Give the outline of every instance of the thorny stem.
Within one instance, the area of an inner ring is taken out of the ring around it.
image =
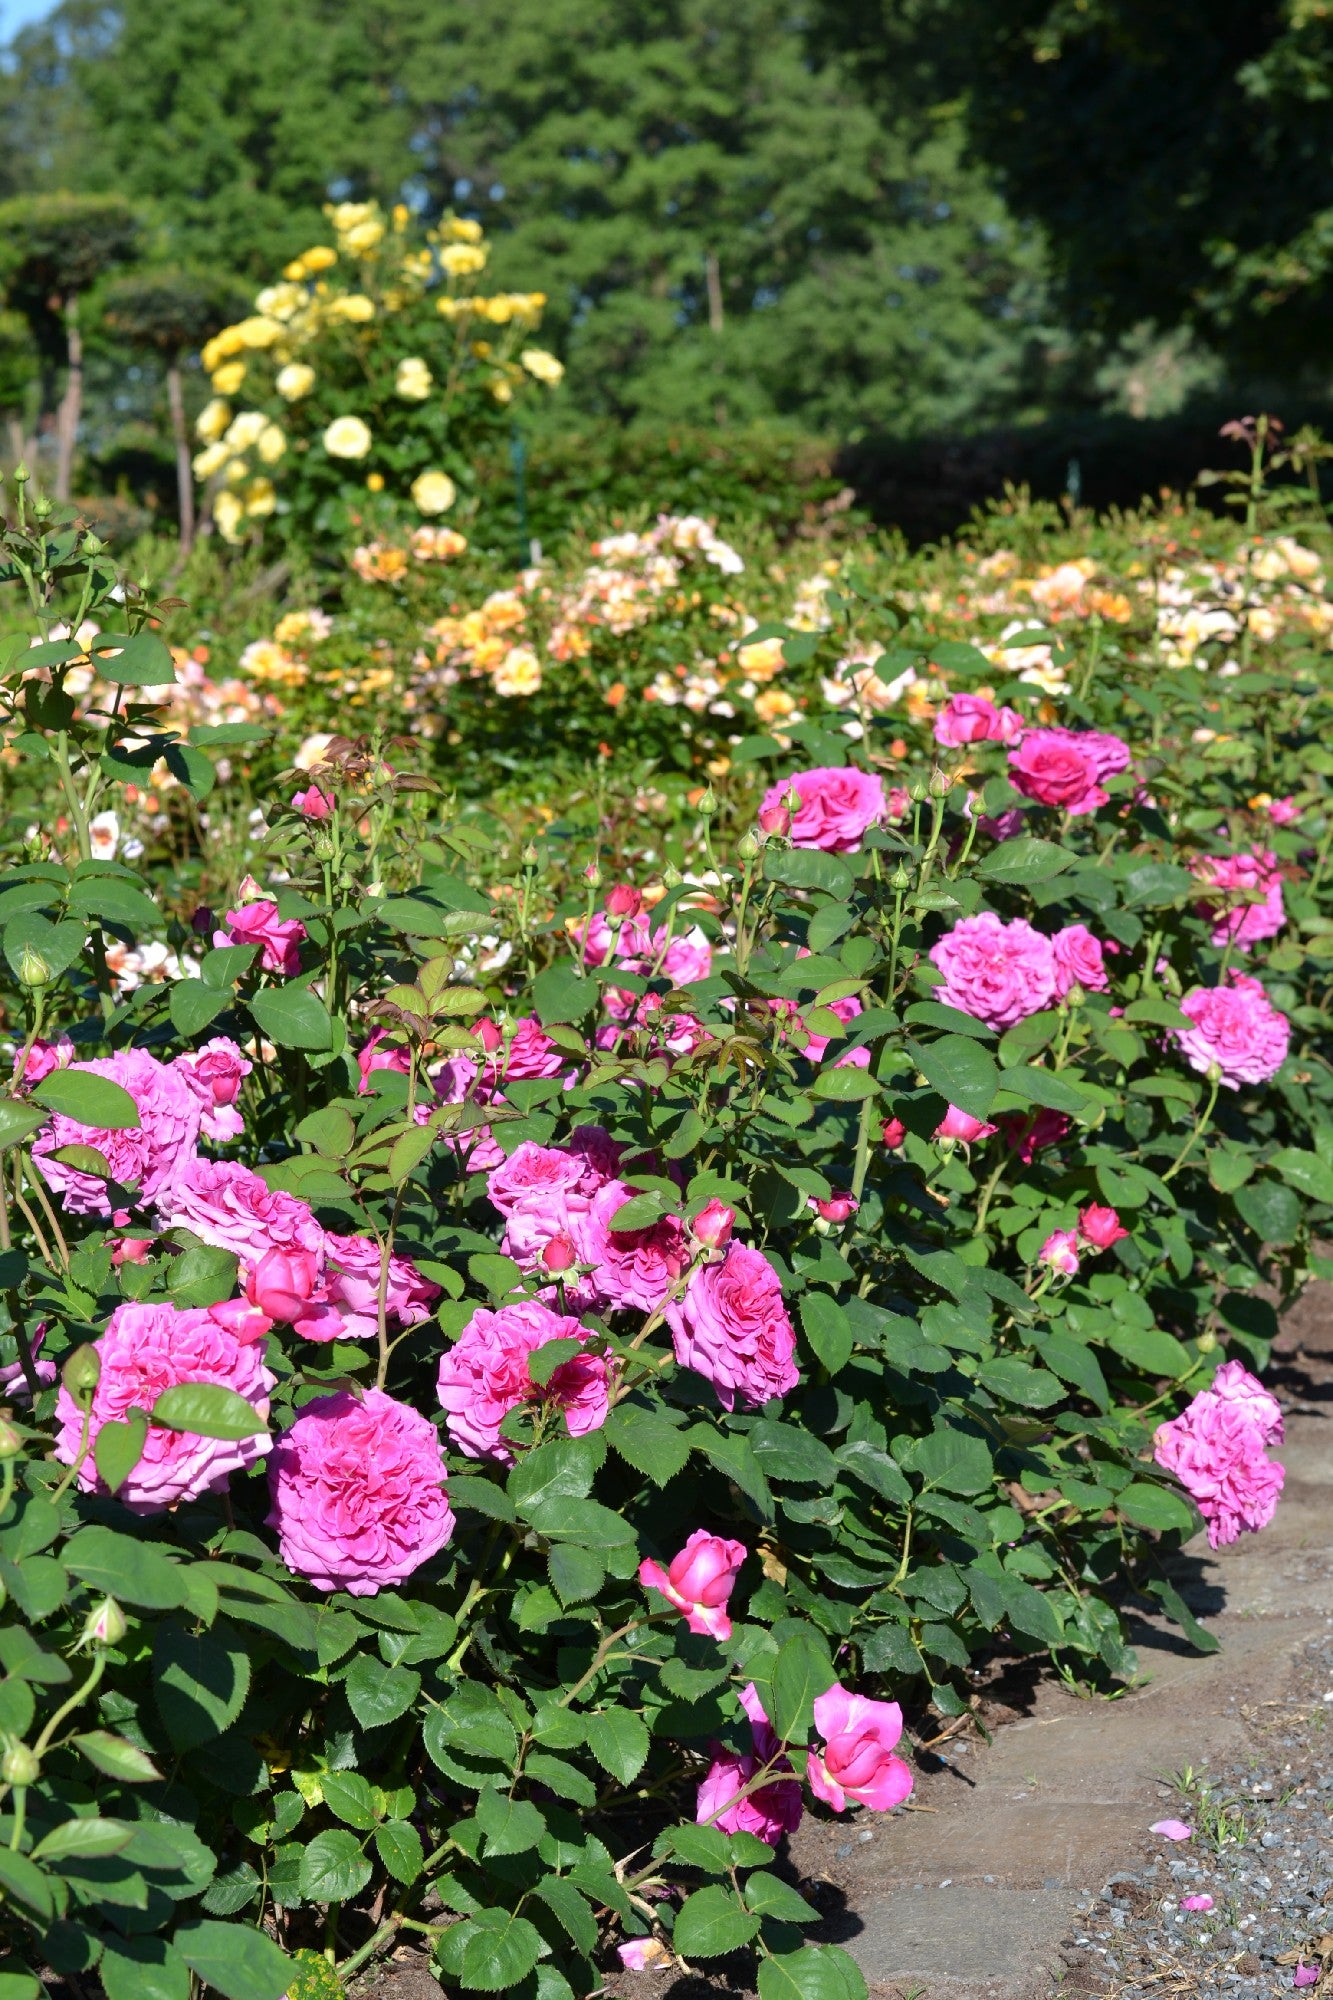
[[[1216,1103],[1221,1079],[1219,1073],[1211,1077],[1209,1094],[1203,1109],[1179,1154],[1162,1176],[1163,1182],[1168,1182],[1181,1170],[1197,1142],[1208,1126]]]

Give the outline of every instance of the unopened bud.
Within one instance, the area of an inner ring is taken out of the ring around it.
[[[925,802],[928,796],[928,787],[919,780],[909,788],[909,798],[912,803],[919,805]]]
[[[84,553],[95,556],[103,552],[107,545],[94,531],[89,530],[84,535],[82,547]]]
[[[779,804],[761,809],[758,816],[759,825],[765,835],[771,837],[785,837],[790,834],[792,819],[791,813],[785,805]]]
[[[100,1358],[94,1345],[86,1343],[74,1349],[65,1362],[62,1371],[63,1385],[76,1403],[83,1405],[89,1404],[100,1380]]]
[[[934,799],[941,799],[948,795],[950,788],[950,781],[943,771],[937,768],[932,771],[929,781],[928,788],[930,796]]]
[[[1076,981],[1069,986],[1065,997],[1067,1005],[1072,1009],[1076,1009],[1084,1004],[1086,999],[1085,989]]]
[[[333,836],[328,830],[321,827],[312,835],[311,846],[313,857],[322,864],[332,861],[336,850]]]
[[[1222,1079],[1222,1068],[1216,1061],[1209,1064],[1206,1074],[1206,1079],[1210,1086],[1219,1085]]]
[[[736,1217],[734,1210],[714,1196],[692,1220],[689,1226],[694,1239],[710,1249],[721,1249],[727,1244],[731,1237]]]
[[[21,1454],[23,1450],[23,1441],[16,1427],[6,1419],[0,1418],[0,1461],[8,1460]]]
[[[4,1754],[0,1762],[0,1776],[11,1787],[26,1788],[36,1783],[40,1775],[41,1766],[37,1757],[25,1743],[14,1743]]]
[[[584,871],[585,879],[594,890],[600,887],[602,880],[602,873],[596,859],[588,864]]]
[[[710,784],[699,800],[698,809],[703,817],[710,818],[718,812],[718,800]]]
[[[889,878],[889,885],[895,892],[903,892],[911,886],[911,877],[902,862],[900,861]]]
[[[754,861],[760,853],[760,843],[753,829],[747,829],[740,839],[737,844],[737,853],[740,860],[747,864]]]
[[[829,1224],[838,1225],[846,1221],[857,1212],[860,1203],[848,1192],[836,1192],[828,1198],[822,1199],[811,1197],[812,1204],[819,1216]]]
[[[882,1124],[882,1137],[884,1145],[891,1150],[897,1150],[905,1143],[906,1129],[902,1121],[896,1118],[890,1118]]]
[[[530,842],[523,848],[521,858],[522,864],[525,869],[535,869],[538,865],[539,857],[537,847]]]
[[[33,505],[33,511],[35,518],[41,521],[48,519],[54,511],[54,504],[49,497],[43,494],[38,496]]]
[[[43,987],[50,983],[52,976],[52,967],[37,947],[30,943],[24,943],[19,950],[16,969],[18,979],[22,985],[34,989]]]
[[[643,895],[628,883],[617,883],[611,888],[605,901],[605,908],[608,915],[616,919],[633,919],[639,915],[643,907]]]
[[[31,473],[25,462],[20,460],[14,470],[13,476],[16,483],[22,485],[28,483],[31,478]]]
[[[125,1636],[128,1628],[124,1612],[114,1598],[107,1596],[94,1605],[86,1617],[80,1644],[108,1647],[118,1645]]]
[[[680,886],[684,879],[683,875],[672,863],[668,862],[661,871],[663,884],[668,891]]]
[[[577,1254],[574,1244],[567,1234],[560,1232],[546,1242],[541,1253],[541,1262],[544,1268],[553,1274],[562,1273],[572,1268],[577,1262]]]
[[[1210,1354],[1218,1349],[1219,1341],[1216,1332],[1210,1329],[1199,1336],[1197,1343],[1200,1354]]]

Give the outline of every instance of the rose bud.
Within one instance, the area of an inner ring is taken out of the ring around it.
[[[883,1122],[882,1131],[882,1141],[889,1150],[897,1151],[904,1144],[906,1136],[906,1128],[902,1121],[896,1118],[891,1118]]]
[[[198,906],[190,919],[191,930],[197,935],[208,936],[214,931],[217,921],[215,913],[209,906]]]
[[[709,1249],[721,1249],[730,1241],[735,1221],[735,1211],[716,1198],[712,1198],[691,1221],[689,1227],[695,1240]]]
[[[304,1318],[319,1289],[319,1274],[315,1257],[311,1252],[274,1248],[265,1252],[250,1274],[246,1286],[246,1296],[252,1306],[272,1320],[291,1323]]]
[[[80,1643],[85,1645],[112,1646],[119,1644],[128,1630],[127,1621],[121,1608],[115,1600],[109,1596],[104,1598],[90,1610],[85,1621]]]
[[[630,884],[616,884],[610,891],[605,902],[605,908],[608,915],[618,919],[633,919],[639,915],[643,907],[643,895]]]
[[[937,1127],[933,1135],[935,1139],[971,1144],[993,1135],[997,1129],[995,1125],[978,1119],[950,1104],[944,1118]]]
[[[1038,1262],[1059,1274],[1070,1277],[1077,1275],[1079,1268],[1079,1242],[1077,1234],[1072,1231],[1055,1231],[1049,1236],[1039,1252]]]
[[[859,1203],[849,1192],[839,1192],[826,1199],[811,1197],[811,1204],[821,1219],[831,1224],[842,1224],[858,1211]]]
[[[576,1248],[567,1234],[561,1232],[551,1238],[544,1246],[541,1253],[541,1263],[546,1270],[554,1274],[562,1273],[572,1268],[577,1262]]]
[[[695,1531],[667,1568],[647,1559],[639,1565],[639,1581],[645,1588],[658,1591],[685,1616],[690,1631],[724,1641],[731,1636],[731,1622],[725,1610],[736,1576],[747,1555],[743,1544],[712,1535],[703,1529]]]
[[[778,803],[761,809],[758,815],[758,824],[767,837],[785,837],[790,834],[792,822],[792,814],[785,804]]]
[[[475,1024],[472,1030],[473,1037],[480,1042],[487,1055],[492,1054],[501,1047],[504,1038],[503,1031],[496,1022],[488,1017],[482,1017]]]
[[[328,819],[333,811],[334,801],[317,786],[312,784],[305,791],[296,793],[291,800],[292,807],[310,822],[322,822]]]
[[[153,1239],[149,1237],[127,1237],[115,1240],[111,1252],[111,1263],[114,1268],[127,1263],[141,1263],[149,1257],[151,1251]]]
[[[1079,1233],[1087,1245],[1099,1251],[1108,1249],[1117,1241],[1127,1237],[1130,1233],[1120,1224],[1117,1211],[1109,1206],[1093,1204],[1079,1212]]]

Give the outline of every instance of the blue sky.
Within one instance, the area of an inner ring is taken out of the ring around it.
[[[42,18],[52,10],[55,0],[0,0],[0,40],[8,40],[20,28]]]

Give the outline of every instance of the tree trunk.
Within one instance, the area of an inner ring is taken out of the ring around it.
[[[719,334],[724,330],[724,309],[719,260],[715,252],[709,250],[705,257],[705,269],[709,324],[711,332]]]
[[[81,414],[83,378],[83,342],[78,320],[78,294],[71,293],[64,304],[67,345],[67,381],[59,412],[57,465],[54,497],[60,501],[69,501],[74,457]]]
[[[181,558],[188,557],[195,539],[195,512],[191,453],[185,418],[179,355],[173,355],[166,368],[166,382],[173,438],[175,442],[178,498],[179,542]]]
[[[6,426],[9,442],[10,454],[16,464],[28,461],[27,445],[22,418],[16,413],[10,412],[6,418]]]

